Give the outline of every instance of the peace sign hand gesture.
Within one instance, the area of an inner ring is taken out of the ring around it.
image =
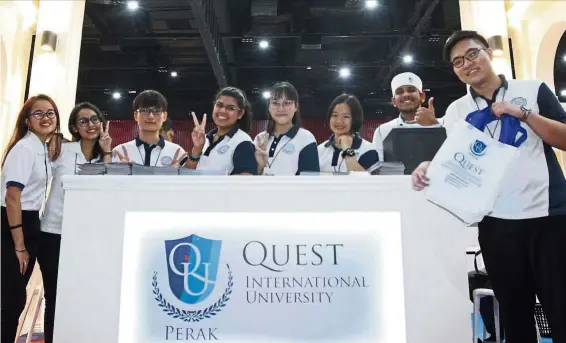
[[[129,158],[127,150],[124,145],[123,147],[122,145],[123,155],[119,153],[121,152],[116,151],[116,154],[121,164],[122,163],[134,163],[134,161]]]
[[[206,112],[203,116],[202,122],[200,124],[198,121],[196,116],[194,112],[191,112],[192,118],[193,118],[194,126],[191,136],[194,148],[195,147],[201,148],[204,146],[205,142],[205,137],[206,133],[205,131],[207,115]]]
[[[187,157],[187,153],[185,152],[179,156],[179,154],[181,150],[181,148],[178,148],[175,153],[172,162],[171,161],[170,165],[176,167],[180,166],[181,161]]]
[[[106,128],[105,129],[101,123],[100,128],[99,144],[103,152],[109,152],[111,151],[111,147],[112,139],[109,134],[109,129],[110,123],[109,120],[106,124]]]
[[[270,135],[266,132],[257,146],[255,152],[255,157],[258,164],[258,169],[260,170],[264,169],[267,164],[268,160],[267,146],[269,141]]]

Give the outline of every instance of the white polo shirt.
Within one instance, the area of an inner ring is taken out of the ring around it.
[[[18,188],[22,191],[21,196],[21,204],[22,210],[31,211],[39,211],[44,202],[48,184],[52,176],[51,163],[48,156],[48,149],[46,144],[42,142],[33,132],[29,131],[12,149],[7,156],[2,170],[1,183],[1,205],[6,207],[6,195],[7,187],[13,186]]]
[[[155,166],[160,167],[165,166],[169,166],[173,160],[178,149],[179,149],[178,157],[185,153],[185,150],[177,144],[167,141],[161,136],[157,144],[151,145],[142,141],[138,136],[133,140],[117,146],[113,149],[113,162],[119,162],[116,152],[118,152],[122,155],[124,154],[123,147],[125,147],[128,153],[128,157],[137,164],[148,166]]]
[[[409,129],[428,128],[432,128],[441,127],[441,125],[439,124],[427,126],[423,126],[419,124],[415,123],[411,124],[405,122],[400,114],[399,117],[392,120],[381,125],[375,130],[372,141],[379,155],[380,161],[384,161],[384,151],[383,142],[394,128],[405,128]]]
[[[506,178],[492,212],[488,216],[504,219],[523,219],[566,214],[566,180],[552,147],[546,143],[525,123],[521,123],[521,127],[527,131],[527,140],[519,146],[520,155],[514,166],[510,166],[511,172],[506,174]],[[465,120],[468,114],[492,105],[494,101],[505,101],[520,106],[524,106],[547,118],[561,122],[566,124],[566,113],[556,97],[545,83],[534,80],[506,80],[501,76],[503,84],[496,92],[495,99],[486,99],[477,94],[473,89],[469,90],[468,94],[450,104],[443,119],[443,123],[449,136],[454,123],[461,120]],[[501,130],[501,123],[497,120],[487,125],[484,131],[498,140]]]
[[[88,163],[93,163],[100,162],[99,157],[91,161],[87,161],[81,149],[80,142],[71,142],[62,144],[61,153],[57,160],[53,162],[52,166],[53,172],[53,177],[49,194],[46,204],[44,215],[41,221],[41,231],[61,235],[64,199],[64,192],[62,182],[62,175],[74,175],[77,171],[77,165]]]
[[[320,169],[321,172],[348,172],[347,165],[342,155],[342,150],[334,145],[334,135],[331,135],[329,139],[318,146],[318,150]],[[356,158],[359,164],[366,170],[376,164],[379,160],[378,152],[373,144],[363,139],[357,134],[353,138],[352,148],[356,153]]]
[[[228,175],[234,175],[246,173],[257,175],[257,162],[255,158],[255,149],[251,137],[236,126],[226,134],[220,137],[214,143],[214,136],[218,131],[217,127],[206,134],[205,144],[203,148],[203,152],[197,165],[197,170],[225,171]]]
[[[316,139],[312,133],[295,125],[287,132],[277,137],[270,135],[268,143],[268,161],[263,173],[265,175],[300,175],[301,172],[319,172],[318,153]],[[268,133],[264,131],[258,134],[254,140],[256,147],[260,144]]]

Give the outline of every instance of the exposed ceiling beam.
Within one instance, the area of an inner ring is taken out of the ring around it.
[[[309,66],[312,70],[321,69],[328,70],[333,69],[337,68],[329,65],[304,64],[306,65],[264,65],[254,64],[250,65],[238,64],[229,64],[229,67],[237,69],[308,69]],[[392,64],[388,63],[371,63],[373,64],[353,65],[349,65],[349,69],[374,68],[390,68]],[[450,69],[443,65],[439,66],[434,64],[434,62],[426,63],[421,62],[413,66],[416,68],[434,68],[451,74],[452,73]]]
[[[433,11],[439,3],[439,0],[420,0],[415,7],[411,16],[407,24],[408,27],[414,27],[408,40],[404,39],[399,39],[396,44],[390,52],[387,60],[393,60],[392,66],[388,69],[383,69],[378,72],[374,80],[375,83],[381,80],[381,88],[386,87],[390,79],[400,63],[399,55],[410,47],[416,36],[419,36],[425,24],[429,21]],[[427,4],[428,6],[425,14],[421,16],[421,13]]]
[[[308,33],[314,36],[320,36],[322,39],[327,38],[386,38],[407,39],[412,37],[417,38],[444,37],[448,37],[452,34],[444,31],[432,32],[431,34],[415,35],[410,32],[400,32],[388,31],[386,32],[376,32],[372,33],[370,32],[348,33]],[[259,39],[265,38],[274,39],[300,39],[303,37],[301,34],[289,33],[287,34],[275,34],[262,36],[250,35],[245,35],[225,34],[221,35],[221,38],[226,39],[242,39],[246,38]]]
[[[216,18],[214,13],[212,1],[206,0],[188,0],[195,18],[194,22],[200,33],[201,37],[215,76],[219,86],[224,87],[228,85],[227,69],[224,62],[224,56],[222,50],[222,43],[220,39],[218,26],[216,22]]]
[[[96,6],[88,6],[88,4],[85,8],[85,14],[89,17],[91,21],[99,32],[103,35],[107,36],[111,36],[113,33],[112,31],[107,24],[101,17],[99,14]]]

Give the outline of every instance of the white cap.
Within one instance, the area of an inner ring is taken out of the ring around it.
[[[413,86],[421,92],[423,91],[423,87],[422,80],[415,74],[410,72],[406,72],[397,75],[392,79],[391,84],[392,94],[395,95],[395,91],[400,87],[405,86]]]

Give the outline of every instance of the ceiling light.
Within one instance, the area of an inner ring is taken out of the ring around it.
[[[120,99],[121,97],[121,93],[119,92],[114,92],[112,95],[113,99]]]
[[[176,71],[172,71],[170,75],[172,76],[170,77],[174,77],[174,78],[178,76],[178,73]]]
[[[137,93],[136,90],[131,90],[127,93],[132,94],[136,94]]]
[[[365,7],[368,9],[374,9],[378,6],[378,2],[375,0],[366,0],[365,3]]]
[[[562,97],[566,97],[566,89],[562,89],[564,90],[561,90],[560,94]]]
[[[563,61],[566,62],[566,53],[563,57]]]
[[[351,74],[351,72],[349,68],[343,67],[345,68],[341,68],[339,72],[340,77],[344,78],[348,78]]]
[[[259,43],[259,47],[262,49],[267,49],[269,46],[269,42],[266,40],[261,40]]]
[[[312,70],[312,66],[307,66],[306,70],[307,69],[308,70]]]
[[[265,99],[269,99],[271,97],[271,93],[268,91],[264,91],[262,94],[263,98]]]
[[[413,57],[410,55],[407,55],[403,56],[403,63],[408,64],[412,63],[413,61]]]
[[[134,11],[138,9],[139,8],[139,4],[138,1],[128,1],[127,3],[127,7],[130,11]]]

